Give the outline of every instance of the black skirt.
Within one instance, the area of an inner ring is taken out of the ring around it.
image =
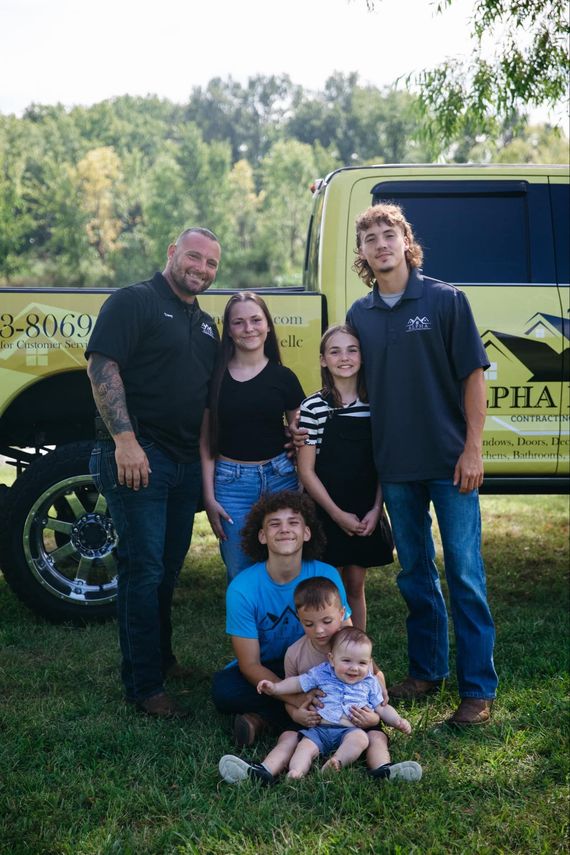
[[[378,482],[373,457],[370,418],[344,415],[334,411],[326,422],[319,452],[316,458],[315,472],[336,504],[344,511],[356,514],[361,520],[375,503]],[[349,565],[368,567],[385,565],[393,562],[393,540],[389,523],[383,508],[377,527],[370,536],[347,535],[322,508],[318,507],[317,511],[328,541],[322,560],[337,567]]]

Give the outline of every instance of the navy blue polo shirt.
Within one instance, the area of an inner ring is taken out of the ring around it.
[[[406,289],[400,301],[392,309],[381,299],[376,283],[370,294],[356,301],[348,311],[347,320],[359,334],[371,411],[375,461],[381,481],[398,482],[432,479],[451,478],[465,442],[466,425],[463,407],[462,381],[478,368],[486,369],[489,363],[466,296],[456,288],[412,270]]]
[[[104,304],[98,317],[85,354],[97,352],[117,362],[125,388],[129,414],[138,420],[140,436],[152,440],[177,462],[192,462],[199,459],[199,433],[218,347],[219,336],[213,319],[199,308],[197,299],[190,305],[178,298],[162,274],[156,273],[152,279],[122,288],[113,293]]]

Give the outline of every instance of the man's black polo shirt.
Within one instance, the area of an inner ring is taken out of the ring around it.
[[[161,273],[156,273],[152,279],[123,288],[113,293],[103,305],[89,342],[86,355],[97,352],[117,362],[125,388],[129,414],[138,420],[140,436],[153,440],[177,462],[191,462],[199,459],[199,435],[203,412],[207,402],[209,384],[217,352],[219,336],[213,319],[200,309],[197,300],[191,305],[179,300]]]
[[[375,460],[380,480],[397,482],[451,478],[465,442],[466,425],[463,407],[462,381],[477,368],[487,368],[489,363],[466,296],[453,286],[425,276],[412,269],[406,289],[400,301],[392,309],[382,300],[376,284],[369,294],[354,303],[347,313],[347,321],[359,334],[371,411]]]

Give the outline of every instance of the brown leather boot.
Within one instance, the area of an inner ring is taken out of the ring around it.
[[[248,713],[244,714],[237,714],[234,719],[233,724],[233,734],[235,744],[239,747],[248,747],[252,746],[261,733],[268,728],[268,724],[260,715],[253,713]]]
[[[391,699],[400,700],[413,700],[422,698],[437,691],[441,685],[441,681],[427,681],[412,677],[408,675],[401,681],[388,688],[388,692]]]
[[[446,720],[446,724],[461,727],[488,724],[491,718],[492,701],[478,698],[463,698],[452,716]]]

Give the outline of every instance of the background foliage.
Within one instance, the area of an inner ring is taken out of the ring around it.
[[[507,120],[522,108],[537,107],[559,108],[569,95],[570,55],[568,49],[570,26],[567,0],[471,0],[470,28],[471,52],[467,58],[453,56],[454,46],[448,48],[450,54],[437,67],[410,74],[407,80],[408,87],[419,93],[419,105],[424,118],[423,136],[427,138],[451,141],[463,130],[479,125],[492,131],[498,119]],[[457,0],[433,0],[430,4],[437,14],[443,14]],[[365,0],[369,13],[382,12],[382,0]]]
[[[311,205],[310,183],[340,166],[376,163],[487,160],[562,162],[567,158],[567,141],[550,127],[529,128],[522,116],[512,112],[507,121],[490,123],[473,118],[442,146],[426,130],[426,117],[419,99],[409,93],[360,84],[357,73],[330,76],[322,91],[310,92],[293,83],[287,75],[253,77],[245,84],[217,78],[193,90],[185,105],[151,97],[122,96],[87,107],[31,105],[21,117],[0,115],[0,285],[114,286],[144,278],[163,266],[167,244],[187,225],[201,223],[218,233],[225,249],[218,285],[228,288],[300,283],[306,229]]]

